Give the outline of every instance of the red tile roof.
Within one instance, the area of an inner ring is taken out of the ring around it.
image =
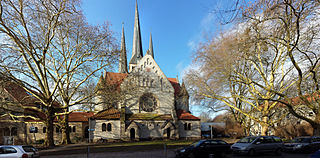
[[[110,85],[116,85],[117,89],[118,89],[120,85],[123,81],[128,75],[127,73],[119,73],[111,72],[107,72],[105,73],[106,79],[105,77],[105,82]],[[177,95],[180,93],[180,89],[181,89],[180,85],[176,78],[167,78],[173,87],[175,91],[174,94]]]
[[[174,94],[175,96],[179,94],[180,92],[180,88],[181,88],[179,83],[178,82],[176,78],[168,78],[168,79],[172,85],[175,91]]]
[[[106,72],[105,75],[106,78],[105,79],[107,83],[111,85],[115,85],[119,86],[128,75],[127,73],[118,73],[110,72]]]
[[[99,120],[104,119],[102,120],[107,119],[105,120],[110,119],[120,119],[120,111],[114,108],[109,108],[111,109],[106,109],[99,112],[91,117],[93,119],[97,119]]]
[[[69,114],[69,122],[86,122],[89,120],[87,119],[91,117],[95,114],[93,112],[73,112]]]
[[[12,97],[18,102],[23,105],[33,104],[33,105],[37,102],[41,103],[34,97],[25,90],[25,89],[18,85],[12,82],[7,82],[4,88],[8,93],[8,94]]]
[[[200,120],[200,118],[196,117],[193,115],[183,110],[177,110],[177,116],[179,120]]]

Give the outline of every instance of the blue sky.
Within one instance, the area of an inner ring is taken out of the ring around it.
[[[152,33],[154,55],[156,61],[166,76],[174,78],[179,74],[179,80],[181,81],[184,70],[190,65],[192,60],[191,56],[194,51],[195,46],[210,34],[216,34],[220,28],[219,23],[212,11],[213,10],[224,5],[222,0],[142,0],[138,0],[138,5],[142,40],[143,52],[145,54],[149,44],[150,33]],[[121,38],[122,22],[124,24],[128,61],[129,61],[131,57],[133,33],[135,2],[135,0],[83,0],[82,4],[82,8],[87,19],[90,24],[101,24],[107,21],[112,24],[111,28],[119,42]]]

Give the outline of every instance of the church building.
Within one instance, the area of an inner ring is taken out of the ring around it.
[[[121,50],[119,62],[119,72],[106,72],[101,76],[96,88],[99,94],[96,98],[98,104],[96,107],[97,113],[89,119],[90,132],[89,136],[91,141],[95,142],[101,140],[121,140],[162,139],[177,139],[181,138],[188,139],[195,139],[200,138],[200,119],[191,114],[189,108],[189,95],[184,83],[180,84],[177,78],[168,78],[161,70],[155,59],[152,40],[152,36],[150,35],[149,49],[143,55],[140,27],[138,11],[138,7],[136,3],[135,14],[135,19],[133,39],[132,55],[128,66],[125,42],[124,28],[122,26]]]

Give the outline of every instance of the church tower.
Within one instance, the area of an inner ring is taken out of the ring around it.
[[[121,49],[119,63],[119,73],[128,73],[127,60],[126,50],[125,39],[124,30],[124,26],[122,26],[122,30],[121,45]]]
[[[141,37],[140,26],[138,10],[138,5],[136,0],[135,17],[135,21],[134,28],[133,39],[132,56],[129,63],[129,72],[130,72],[136,67],[139,60],[143,57],[142,44]]]

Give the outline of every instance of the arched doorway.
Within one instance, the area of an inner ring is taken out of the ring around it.
[[[132,128],[130,130],[130,139],[133,140],[135,139],[135,130],[136,129]]]
[[[171,131],[170,127],[168,128],[167,129],[167,138],[169,139],[171,135]]]
[[[89,130],[88,132],[89,128],[90,127],[86,126],[84,132],[84,138],[89,138]]]

